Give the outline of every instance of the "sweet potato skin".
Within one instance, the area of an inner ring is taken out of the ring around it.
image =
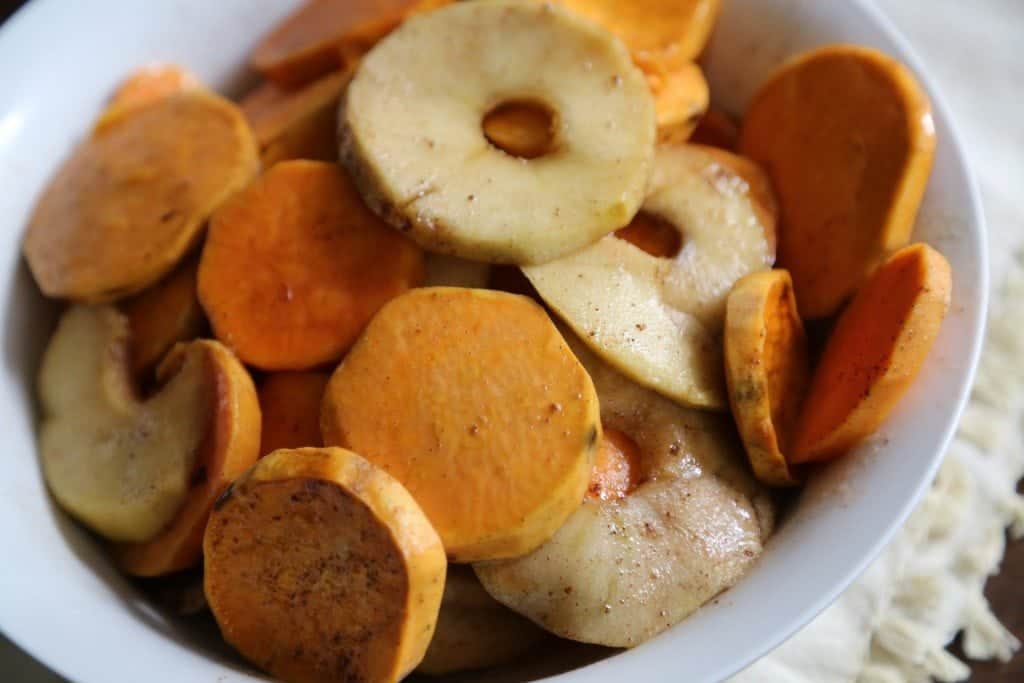
[[[412,497],[396,481],[355,454],[341,449],[276,450],[237,480],[218,501],[204,539],[205,594],[226,640],[250,660],[281,680],[291,682],[398,681],[420,662],[433,633],[445,583],[446,562],[441,542]]]
[[[888,253],[907,244],[932,165],[936,139],[927,96],[907,68],[873,49],[835,44],[799,56],[782,66],[755,96],[744,118],[739,150],[764,166],[771,177],[780,201],[783,220],[778,264],[791,271],[802,317],[812,319],[834,315]]]
[[[199,297],[217,337],[231,347],[244,362],[267,371],[311,369],[335,361],[348,349],[377,310],[390,299],[419,283],[423,276],[423,254],[417,246],[385,224],[366,208],[347,175],[335,164],[305,160],[279,163],[219,209],[212,218],[199,269]]]
[[[795,434],[791,459],[795,463],[825,460],[842,454],[875,432],[888,416],[919,373],[934,342],[949,307],[952,287],[952,275],[949,263],[939,252],[919,242],[896,252],[876,271],[839,318],[813,376]]]
[[[217,342],[204,340],[197,343],[207,346],[220,360],[213,367],[216,388],[215,409],[212,422],[200,451],[199,466],[193,477],[193,483],[177,516],[166,529],[148,542],[112,545],[111,550],[119,567],[128,574],[145,577],[159,576],[187,569],[199,563],[202,555],[203,536],[208,519],[215,502],[225,488],[255,462],[258,455],[260,432],[260,410],[255,388],[248,372],[227,348]]]
[[[800,481],[785,460],[799,410],[806,393],[810,374],[807,339],[798,313],[790,275],[782,269],[751,274],[737,282],[728,298],[724,339],[727,381],[732,412],[754,473],[761,482],[774,486],[794,486]]]

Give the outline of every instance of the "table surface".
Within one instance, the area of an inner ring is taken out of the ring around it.
[[[1024,592],[1020,588],[1024,583],[1024,541],[1009,544],[1000,574],[992,577],[987,586],[986,593],[996,614],[1019,639],[1024,640]],[[48,672],[0,636],[0,678],[28,683],[50,683],[61,680]],[[975,663],[972,667],[973,674],[970,680],[974,683],[1004,683],[1008,681],[1024,679],[1024,649],[1009,663]],[[25,0],[0,0],[0,24],[22,4]],[[953,651],[962,657],[958,644],[954,644]]]

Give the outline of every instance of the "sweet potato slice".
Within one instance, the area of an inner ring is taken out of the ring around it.
[[[528,653],[550,637],[545,631],[498,602],[487,593],[471,568],[453,564],[448,569],[442,603],[435,632],[423,660],[417,669],[417,673],[436,676],[490,667],[510,662]]]
[[[927,96],[907,68],[873,49],[835,44],[799,56],[782,66],[754,97],[743,123],[740,150],[769,171],[779,197],[783,219],[778,264],[791,272],[802,317],[809,319],[831,316],[855,292],[886,254],[907,244],[933,162],[935,135]]]
[[[296,91],[288,91],[271,82],[265,82],[252,91],[240,101],[240,107],[252,127],[261,151],[261,160],[265,169],[280,161],[290,159],[305,159],[334,161],[338,159],[337,129],[337,111],[340,98],[351,77],[351,70],[342,70],[327,75]]]
[[[333,376],[325,394],[321,423],[325,444],[354,448],[402,482],[419,501],[443,540],[449,557],[459,562],[518,556],[534,549],[548,538],[582,502],[592,467],[593,453],[601,437],[597,399],[590,379],[542,308],[525,297],[494,291],[440,287],[415,289],[384,306]]]
[[[197,455],[196,464],[184,502],[171,522],[156,536],[144,542],[115,544],[111,548],[118,565],[126,573],[138,576],[158,576],[187,569],[199,563],[202,553],[203,534],[215,501],[229,483],[255,463],[258,456],[260,429],[260,410],[254,385],[247,371],[227,348],[215,341],[203,340],[175,347],[158,369],[158,381],[169,372],[173,372],[184,350],[194,346],[204,349],[211,357],[210,370],[213,375],[214,396],[212,401],[211,420]]]
[[[649,73],[671,68],[696,58],[708,40],[719,10],[720,0],[632,0],[626,3],[619,0],[558,0],[561,4],[603,25],[621,38],[632,53],[638,65]]]
[[[224,638],[249,660],[285,683],[335,683],[339,681],[399,681],[421,661],[434,631],[445,582],[446,564],[442,543],[414,499],[398,482],[354,453],[332,447],[327,449],[280,450],[268,455],[224,493],[210,519],[204,542],[206,595]]]
[[[724,338],[726,374],[732,412],[754,473],[761,482],[775,486],[790,486],[799,483],[785,458],[810,376],[807,340],[797,309],[791,278],[784,269],[753,273],[738,281],[728,297]]]
[[[682,143],[688,139],[707,110],[709,102],[709,92],[708,85],[699,66],[691,62],[685,62],[679,66],[666,71],[658,76],[648,76],[654,96],[659,141],[665,143]]]
[[[169,63],[153,63],[138,68],[122,81],[111,98],[106,108],[95,125],[97,130],[134,107],[150,103],[163,98],[192,90],[198,90],[204,87],[198,77],[180,65]]]
[[[689,140],[692,144],[698,144],[720,148],[729,151],[735,152],[739,143],[739,126],[728,114],[711,106],[698,123]]]
[[[414,12],[440,6],[448,0],[309,0],[262,39],[250,57],[250,64],[256,70],[283,87],[294,88],[310,82],[368,51],[374,43]]]
[[[218,210],[212,219],[199,270],[199,296],[217,337],[233,348],[244,362],[268,371],[308,369],[337,360],[355,340],[367,322],[385,302],[419,282],[423,273],[423,258],[419,248],[384,223],[366,208],[346,174],[337,165],[314,161],[280,162]]]
[[[90,302],[114,301],[144,289],[171,271],[198,239],[208,217],[226,198],[247,184],[258,171],[257,148],[241,111],[229,102],[208,92],[197,91],[170,96],[136,107],[103,127],[79,145],[45,189],[31,217],[23,248],[30,268],[44,295]]]
[[[130,364],[133,377],[143,381],[157,364],[176,343],[192,340],[200,336],[205,328],[205,319],[197,297],[196,286],[198,257],[190,257],[173,272],[155,285],[122,303],[120,307],[127,317],[131,336],[130,347]]]
[[[873,433],[884,421],[918,374],[937,335],[950,303],[952,276],[949,264],[941,254],[925,244],[914,244],[895,253],[871,277],[841,316],[827,343],[820,362],[814,373],[796,431],[790,460],[794,463],[823,460],[840,455]]]
[[[284,372],[269,375],[260,384],[258,393],[263,420],[260,453],[266,455],[276,450],[322,446],[319,421],[320,407],[329,375],[321,372]]]

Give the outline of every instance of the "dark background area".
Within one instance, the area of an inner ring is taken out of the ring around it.
[[[1001,573],[990,580],[986,592],[996,614],[1020,639],[1024,640],[1024,542],[1018,542],[1008,547]],[[46,674],[36,666],[28,656],[19,652],[4,639],[0,638],[0,680],[37,683],[60,681],[58,677]],[[984,663],[974,665],[974,674],[971,679],[976,683],[1007,683],[1011,681],[1024,680],[1024,652],[1008,664]],[[24,2],[19,0],[0,0],[0,25]],[[962,657],[959,646],[955,644],[953,651]]]

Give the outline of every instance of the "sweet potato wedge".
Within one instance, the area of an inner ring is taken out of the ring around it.
[[[399,681],[421,661],[434,631],[445,582],[446,561],[440,540],[414,499],[398,482],[354,453],[334,448],[274,451],[233,484],[218,501],[207,528],[204,543],[204,583],[208,602],[225,639],[250,661],[285,683],[335,683],[339,681]]]
[[[199,297],[217,337],[233,348],[244,362],[268,371],[310,369],[336,360],[349,348],[371,317],[385,302],[418,283],[423,275],[423,258],[420,249],[368,210],[345,172],[334,164],[314,161],[286,161],[276,165],[219,209],[212,218],[199,269]]]
[[[215,391],[211,423],[199,450],[196,467],[192,475],[187,495],[177,514],[161,532],[145,542],[115,544],[111,549],[117,563],[124,572],[137,576],[151,577],[177,572],[197,565],[201,559],[203,534],[215,500],[228,485],[256,461],[259,447],[260,413],[256,392],[249,374],[228,349],[214,341],[203,340],[192,343],[209,350],[215,360],[211,365]],[[158,381],[177,364],[183,345],[178,345],[158,369]]]
[[[253,68],[282,87],[293,88],[306,84],[358,57],[371,48],[373,44],[413,13],[445,4],[447,0],[309,0],[261,40],[250,57],[250,63]]]
[[[192,340],[200,336],[206,325],[205,317],[198,300],[196,289],[198,257],[190,257],[173,272],[155,285],[133,297],[122,302],[120,307],[127,317],[131,336],[130,349],[130,363],[133,376],[143,383],[156,365],[176,343]]]
[[[261,456],[280,449],[293,449],[307,447],[317,447],[322,445],[319,421],[321,403],[329,375],[321,372],[284,372],[267,375],[260,384],[258,392],[262,417]]]
[[[271,82],[265,82],[242,98],[239,105],[253,129],[260,151],[263,167],[268,168],[279,161],[290,159],[304,159],[334,161],[338,159],[337,126],[337,109],[340,98],[351,77],[351,70],[341,70],[326,75],[298,90],[288,91]]]
[[[785,459],[802,402],[806,394],[810,373],[807,339],[797,309],[791,278],[783,269],[750,274],[737,282],[728,298],[724,338],[726,375],[732,412],[754,473],[761,482],[773,486],[792,486],[800,482]]]
[[[907,244],[932,165],[936,139],[927,96],[908,68],[870,48],[836,44],[805,53],[784,64],[756,94],[743,121],[740,150],[767,168],[779,197],[783,219],[778,264],[791,272],[801,315],[808,320],[835,314],[888,253]]]
[[[545,541],[582,502],[592,467],[593,454],[601,434],[596,396],[589,378],[541,306],[522,296],[484,290],[439,287],[415,289],[392,301],[380,311],[332,377],[325,394],[321,425],[325,444],[359,449],[370,461],[391,473],[416,497],[443,540],[449,557],[458,562],[510,557],[529,552]]]
[[[259,168],[257,149],[250,130],[240,111],[231,103],[211,93],[196,91],[165,97],[134,108],[102,127],[77,147],[45,189],[31,217],[23,248],[30,268],[44,295],[93,303],[115,301],[145,289],[171,271],[198,240],[208,217],[225,199],[249,183]]]
[[[952,276],[949,264],[941,254],[925,244],[914,244],[895,253],[874,273],[840,317],[827,343],[820,362],[813,375],[805,403],[796,428],[790,461],[796,463],[823,460],[840,455],[873,433],[882,424],[918,374],[936,338],[950,303]]]

